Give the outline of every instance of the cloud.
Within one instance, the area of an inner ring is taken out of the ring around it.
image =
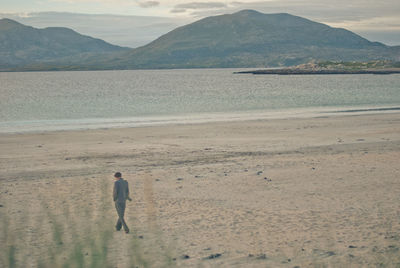
[[[231,3],[232,8],[228,12],[234,12],[241,9],[245,9],[249,8],[258,10],[265,13],[275,13],[284,12],[303,17],[335,27],[344,28],[359,34],[373,41],[380,41],[386,44],[393,45],[400,45],[400,2],[397,0],[383,0],[379,1],[359,0],[338,0],[334,1],[322,0],[273,0],[271,1],[244,2],[244,1]]]
[[[26,14],[16,13],[0,13],[0,18],[9,18],[26,25],[32,26],[36,28],[57,27],[68,27],[82,34],[102,39],[110,43],[122,46],[133,47],[131,48],[142,46],[154,40],[164,34],[180,26],[187,24],[192,21],[187,19],[150,16],[136,16],[99,14],[99,15],[77,13],[45,12],[31,13]]]
[[[280,13],[282,12],[305,17],[322,22],[340,22],[344,20],[360,20],[375,17],[382,17],[391,16],[400,18],[400,5],[398,0],[383,0],[379,1],[359,0],[354,0],[350,1],[346,0],[338,0],[334,1],[322,0],[272,0],[268,1],[255,1],[251,2],[247,1],[241,1],[231,2],[231,6],[230,11],[236,11],[242,9],[254,9],[266,13]]]
[[[363,36],[389,44],[399,44],[400,22],[400,2],[397,0],[382,0],[378,1],[364,0],[338,0],[334,1],[328,0],[268,0],[264,1],[252,0],[233,0],[230,2],[215,2],[211,0],[211,2],[192,2],[186,3],[183,1],[177,3],[170,12],[181,16],[185,15],[194,19],[223,14],[232,13],[245,9],[253,9],[265,13],[287,13],[299,16],[335,27],[345,28],[351,31],[362,34]]]
[[[345,20],[337,22],[333,22],[329,24],[334,27],[345,28],[350,26],[352,29],[364,31],[367,30],[372,30],[376,31],[380,30],[391,31],[400,31],[400,23],[398,19],[398,17],[372,17],[374,18],[370,18],[358,20]]]
[[[143,8],[155,7],[160,5],[160,2],[153,0],[144,1],[140,0],[89,0],[49,0],[47,1],[54,2],[73,4],[86,4],[90,3],[91,4],[95,4],[104,5],[108,7],[117,6],[133,6],[137,5]]]
[[[149,8],[157,6],[161,5],[160,4],[160,2],[156,1],[143,1],[145,2],[140,2],[138,3],[140,7],[145,8]]]
[[[188,10],[184,9],[181,9],[175,8],[170,11],[172,13],[184,13]]]
[[[299,16],[335,27],[345,28],[357,32],[373,32],[377,40],[380,38],[379,32],[385,33],[385,41],[398,44],[400,23],[400,0],[381,0],[377,1],[369,0],[257,0],[39,0],[44,4],[37,5],[38,1],[24,0],[28,3],[22,8],[2,6],[3,12],[24,13],[21,17],[26,16],[26,12],[33,11],[47,10],[76,12],[78,9],[81,13],[102,14],[112,14],[167,17],[171,19],[181,19],[190,22],[209,16],[233,13],[245,9],[253,9],[265,13],[287,13]]]
[[[125,7],[129,6],[133,6],[137,5],[137,1],[127,0],[47,0],[43,2],[46,2],[51,5],[52,4],[56,3],[58,5],[62,5],[66,7],[66,6],[75,5],[77,8],[82,7],[89,4],[90,5],[105,8],[112,8],[116,6],[121,6]]]
[[[190,2],[188,3],[178,4],[174,6],[174,8],[169,12],[174,13],[183,13],[188,11],[189,10],[204,10],[219,9],[223,9],[228,8],[226,4],[222,2]]]
[[[226,4],[221,2],[190,2],[192,3],[188,3],[175,5],[175,8],[190,9],[202,9],[219,8],[226,7]]]

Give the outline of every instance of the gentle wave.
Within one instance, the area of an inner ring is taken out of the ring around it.
[[[359,114],[391,113],[400,111],[400,107],[320,107],[314,108],[291,109],[264,111],[257,111],[222,113],[214,113],[194,114],[170,116],[157,116],[137,117],[115,118],[97,118],[57,120],[42,120],[22,121],[0,122],[0,133],[18,133],[59,131],[80,130],[115,128],[126,128],[167,125],[194,124],[220,122],[230,122],[237,121],[260,120],[284,119],[295,118],[310,118],[332,116],[337,116],[341,114],[351,113],[352,115]]]
[[[389,107],[385,108],[372,108],[358,109],[342,110],[336,112],[338,113],[351,113],[366,112],[391,111],[396,111],[400,110],[400,107]]]

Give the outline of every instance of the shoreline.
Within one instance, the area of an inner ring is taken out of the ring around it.
[[[285,119],[308,118],[315,118],[323,116],[357,115],[387,113],[397,113],[400,109],[400,107],[392,105],[375,106],[320,107],[302,108],[277,109],[266,111],[257,111],[229,112],[209,113],[180,115],[162,116],[149,116],[137,117],[115,118],[70,119],[58,120],[40,120],[22,121],[0,122],[0,135],[7,134],[36,133],[60,131],[72,131],[116,128],[120,129],[127,128],[180,125],[193,124],[204,124],[216,122],[228,122],[243,121],[264,120]]]

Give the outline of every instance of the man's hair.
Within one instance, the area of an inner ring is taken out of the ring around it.
[[[114,175],[114,177],[119,178],[123,177],[121,176],[123,175],[119,172],[116,172]]]

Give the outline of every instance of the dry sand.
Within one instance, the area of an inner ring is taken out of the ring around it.
[[[37,134],[0,134],[0,206],[1,220],[0,245],[2,251],[1,268],[15,263],[17,267],[58,266],[80,256],[84,264],[102,257],[95,254],[94,246],[89,241],[107,245],[99,250],[106,258],[109,267],[143,267],[295,267],[400,267],[400,112],[387,114],[351,115],[303,119],[269,120],[135,128],[53,132]],[[129,235],[113,230],[117,216],[111,199],[114,171],[121,171],[130,184],[133,201],[127,204],[126,219],[132,231]]]

